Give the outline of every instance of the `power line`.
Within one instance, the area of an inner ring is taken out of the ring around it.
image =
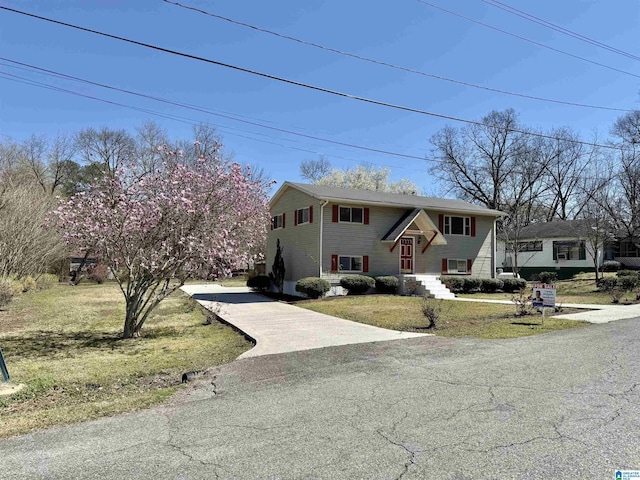
[[[603,106],[586,104],[542,97],[509,91],[471,83],[417,70],[368,57],[363,56],[294,37],[226,17],[194,7],[182,4],[178,2],[170,0],[163,0],[164,2],[184,9],[189,10],[236,25],[248,28],[263,33],[311,47],[374,64],[391,68],[405,72],[452,83],[469,87],[506,95],[546,102],[577,107],[597,109],[613,111],[628,112],[632,110]]]
[[[196,126],[198,122],[188,118],[175,115],[170,115],[155,111],[105,99],[98,97],[77,92],[48,84],[5,72],[0,72],[0,78],[4,78],[15,82],[73,95],[120,107],[134,110],[160,117]],[[232,132],[226,132],[226,134],[238,137],[291,149],[314,154],[322,154],[322,152],[296,147],[262,139],[247,136]],[[395,155],[412,158],[424,161],[425,157],[412,156],[381,150],[369,149],[365,147],[323,139],[320,137],[310,137],[322,141],[358,148],[367,149],[379,153],[386,153],[390,155]],[[400,169],[419,172],[428,172],[425,170],[394,165],[389,165],[368,161],[367,163],[379,166],[395,169]],[[358,161],[333,154],[329,154],[330,157],[338,158],[349,161]],[[226,130],[215,124],[215,127],[224,132]],[[8,138],[12,138],[7,135],[1,134]],[[297,132],[289,132],[295,135]],[[114,86],[114,90],[121,90],[116,88]],[[208,113],[205,109],[201,111]],[[226,127],[235,130],[237,130],[231,127]],[[235,121],[232,117],[228,117]]]
[[[600,63],[581,56],[570,53],[524,37],[485,23],[463,15],[446,9],[437,5],[428,2],[424,0],[416,0],[419,2],[431,7],[452,15],[466,20],[510,36],[527,42],[562,54],[574,58],[614,71],[640,79],[640,75]]]
[[[485,3],[492,6],[540,25],[568,36],[585,42],[611,52],[616,53],[634,60],[640,60],[640,57],[628,52],[616,48],[581,34],[552,23],[499,1],[495,0],[481,0]]]
[[[345,98],[394,109],[473,125],[488,127],[497,127],[480,121],[470,120],[396,104],[381,101],[334,90],[285,78],[214,60],[138,41],[53,19],[22,11],[4,6],[0,6],[0,9],[37,19],[113,39],[186,58],[192,59],[269,79]],[[550,135],[511,128],[511,132],[542,138],[557,140],[558,138]],[[569,140],[572,142],[589,146],[611,149],[611,146],[575,140]]]
[[[136,96],[200,112],[263,128],[288,134],[357,149],[404,158],[423,160],[426,158],[413,155],[368,147],[356,144],[327,139],[322,137],[297,132],[282,128],[266,125],[258,122],[240,119],[229,115],[218,113],[202,107],[153,96],[92,81],[35,66],[9,59],[1,56],[0,60],[28,67],[57,77],[64,78]]]

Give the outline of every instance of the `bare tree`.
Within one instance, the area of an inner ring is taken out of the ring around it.
[[[332,167],[330,161],[321,154],[317,159],[305,160],[300,165],[300,175],[308,181],[315,184],[322,178],[330,174]]]
[[[89,128],[80,131],[75,138],[76,146],[85,163],[97,165],[104,174],[112,174],[118,168],[135,160],[136,156],[136,146],[135,139],[127,132],[123,129],[117,130],[113,130],[103,126],[100,130]]]

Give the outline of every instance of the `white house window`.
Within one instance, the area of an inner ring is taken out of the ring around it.
[[[341,271],[346,272],[363,272],[362,264],[363,266],[362,260],[362,256],[339,256],[339,267]]]
[[[553,241],[553,259],[557,261],[562,260],[586,260],[586,252],[585,241]]]
[[[307,206],[307,208],[300,209],[296,211],[297,221],[297,225],[298,225],[311,222],[310,221],[310,210]]]
[[[284,214],[280,214],[272,217],[272,229],[275,229],[284,228],[283,215]]]
[[[445,216],[444,219],[444,234],[449,235],[458,235],[471,236],[471,217]]]
[[[543,241],[523,241],[518,243],[518,252],[534,252],[543,251]],[[508,243],[505,248],[507,252],[513,252],[514,248],[514,243]]]
[[[457,259],[448,259],[447,263],[448,269],[448,274],[468,274],[467,267],[467,260]]]
[[[339,209],[339,221],[349,223],[364,223],[364,209],[361,207],[342,207],[342,205]]]

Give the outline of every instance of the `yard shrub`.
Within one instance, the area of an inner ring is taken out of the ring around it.
[[[638,271],[631,270],[625,269],[624,269],[617,271],[616,276],[619,277],[634,276],[638,277]]]
[[[246,283],[248,287],[254,290],[261,291],[265,291],[269,289],[271,284],[271,280],[269,276],[265,275],[258,275],[249,278]]]
[[[540,272],[538,275],[539,280],[541,283],[548,284],[556,282],[558,279],[558,274],[555,272],[544,271],[546,272]]]
[[[44,290],[49,289],[59,282],[58,276],[54,274],[44,274],[39,276],[36,280],[36,286],[38,290]]]
[[[322,297],[331,289],[331,285],[327,280],[316,277],[307,277],[301,279],[297,281],[295,288],[296,291],[304,294],[309,297],[313,299],[317,299]]]
[[[464,291],[464,286],[466,282],[466,277],[454,276],[443,276],[439,278],[449,290],[454,293],[460,293]]]
[[[4,307],[10,303],[14,296],[18,295],[18,292],[15,286],[14,282],[7,278],[0,278],[0,308]]]
[[[426,328],[431,329],[435,329],[440,318],[442,312],[443,306],[443,300],[438,300],[432,299],[425,295],[422,299],[422,312],[424,316],[429,322]]]
[[[629,275],[621,276],[617,278],[618,282],[618,286],[623,292],[632,291],[635,289],[639,282],[639,279],[637,275],[633,274],[634,275]]]
[[[463,288],[463,292],[466,293],[470,293],[479,290],[481,285],[481,280],[478,278],[470,277],[466,277],[464,281]]]
[[[94,281],[98,284],[103,284],[107,277],[107,269],[106,265],[102,264],[98,264],[92,265],[87,269],[87,277],[89,281]]]
[[[601,271],[606,272],[615,272],[621,269],[623,265],[619,262],[615,261],[606,261],[602,264],[601,269]]]
[[[614,277],[605,277],[598,280],[597,285],[598,290],[604,292],[609,292],[618,286],[618,278]]]
[[[343,288],[347,290],[349,295],[358,294],[364,294],[370,289],[375,287],[375,282],[374,278],[368,276],[360,275],[349,275],[340,279],[340,284]]]
[[[398,278],[393,276],[379,276],[375,278],[375,287],[378,292],[383,293],[394,294],[398,291],[399,282]]]
[[[486,293],[493,293],[503,288],[504,282],[499,279],[488,278],[481,280],[480,288],[481,292]]]
[[[502,288],[504,292],[512,293],[519,292],[521,289],[525,289],[527,285],[526,280],[519,278],[503,278],[503,286]]]
[[[37,286],[35,279],[31,276],[26,276],[17,281],[19,281],[22,287],[22,292],[25,293],[31,291],[36,290]]]

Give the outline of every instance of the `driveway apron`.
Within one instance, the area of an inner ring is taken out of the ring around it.
[[[226,322],[237,328],[256,341],[255,347],[238,357],[243,358],[343,345],[405,339],[426,336],[426,334],[393,331],[350,321],[315,312],[274,300],[252,292],[245,287],[222,287],[218,285],[185,285],[182,289],[207,309],[214,312]]]

